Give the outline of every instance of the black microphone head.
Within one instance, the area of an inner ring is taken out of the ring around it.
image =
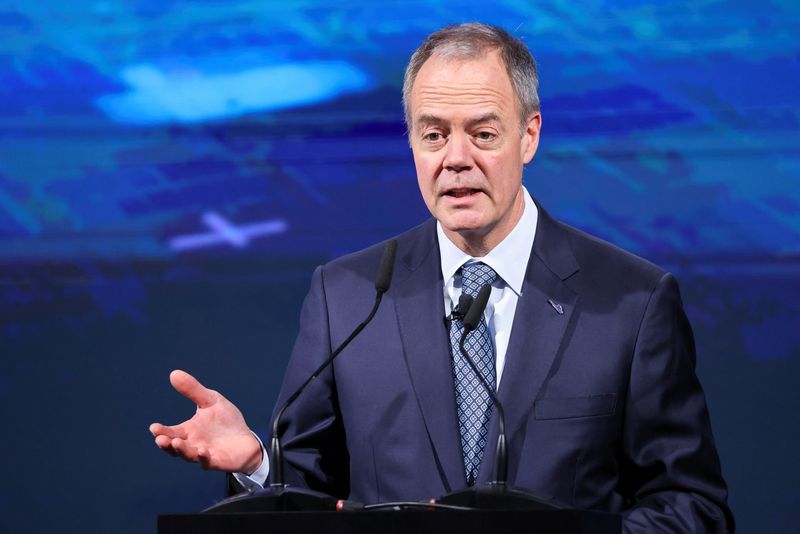
[[[397,240],[391,240],[384,251],[375,281],[375,289],[380,293],[384,293],[389,289],[391,282],[397,246]]]
[[[473,297],[465,292],[462,292],[459,298],[457,309],[461,317],[466,316],[474,300]]]
[[[490,284],[485,284],[479,291],[477,296],[469,308],[463,322],[466,333],[467,332],[474,330],[479,323],[488,302],[492,288]]]

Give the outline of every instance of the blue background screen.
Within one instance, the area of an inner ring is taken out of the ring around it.
[[[429,216],[418,191],[402,118],[400,90],[404,64],[423,37],[446,23],[478,20],[502,26],[526,42],[539,62],[543,124],[540,150],[525,172],[525,185],[551,214],[675,272],[697,340],[699,374],[705,389],[733,510],[742,532],[778,532],[798,528],[800,469],[796,460],[800,327],[800,8],[790,1],[614,1],[471,2],[409,0],[380,2],[254,1],[108,0],[73,2],[5,2],[0,8],[0,410],[1,421],[0,530],[14,532],[154,531],[156,514],[199,511],[223,496],[223,477],[167,457],[154,446],[147,427],[153,420],[171,424],[189,417],[193,407],[169,388],[168,371],[184,368],[240,406],[254,429],[265,432],[296,330],[299,311],[314,266],[402,232]]]

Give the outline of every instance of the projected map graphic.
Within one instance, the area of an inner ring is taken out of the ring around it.
[[[5,136],[0,161],[2,258],[170,257],[169,241],[212,209],[233,216],[243,209],[289,220],[294,241],[303,242],[320,224],[340,231],[348,249],[385,235],[377,229],[349,242],[346,212],[355,211],[359,223],[397,231],[420,220],[419,208],[400,218],[393,211],[376,221],[359,204],[386,201],[364,190],[379,181],[414,206],[414,177],[401,123],[399,88],[403,66],[416,40],[451,17],[455,3],[393,2],[370,9],[352,7],[333,10],[301,2],[289,13],[256,3],[234,3],[234,8],[185,2],[95,3],[83,9],[52,4],[23,5],[4,13],[3,106],[0,111]],[[555,212],[643,254],[658,251],[796,255],[800,250],[800,190],[798,186],[797,106],[800,95],[796,38],[777,22],[797,19],[797,14],[778,5],[762,5],[754,24],[746,4],[623,3],[609,9],[550,2],[532,9],[501,1],[490,17],[527,41],[540,62],[544,122],[542,151],[527,173],[528,186]],[[298,197],[322,209],[272,212],[269,199]],[[482,8],[458,9],[460,19],[485,18]],[[292,253],[264,243],[264,253]]]

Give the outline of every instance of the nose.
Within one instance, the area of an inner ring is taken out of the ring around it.
[[[445,157],[443,162],[443,166],[446,170],[458,173],[459,172],[470,170],[473,166],[473,162],[470,151],[469,141],[465,135],[451,134],[447,140],[447,144],[445,148]]]

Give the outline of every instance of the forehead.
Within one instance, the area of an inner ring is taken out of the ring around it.
[[[411,112],[412,120],[423,115],[435,115],[458,113],[479,114],[494,113],[502,118],[515,115],[517,106],[514,91],[505,67],[497,51],[492,51],[479,58],[469,59],[453,59],[433,56],[425,62],[419,71],[413,85],[411,93]]]

